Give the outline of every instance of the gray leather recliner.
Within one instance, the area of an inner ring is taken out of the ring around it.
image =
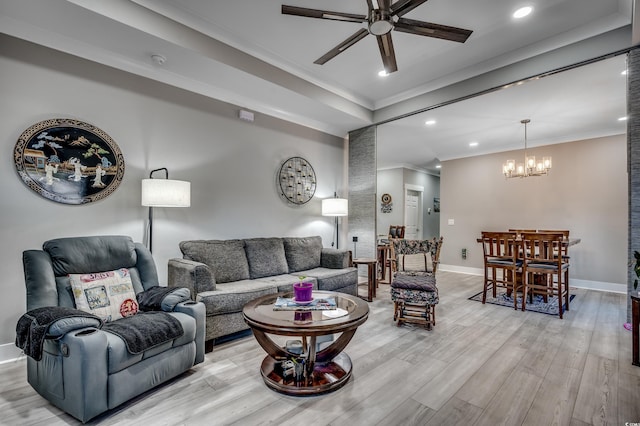
[[[123,339],[98,327],[82,327],[44,339],[40,361],[27,357],[28,382],[39,394],[64,411],[84,422],[131,399],[184,372],[204,360],[205,307],[201,302],[185,301],[167,308],[163,303],[162,310],[171,310],[170,315],[179,321],[184,332],[181,336],[136,354],[130,353]],[[136,295],[159,284],[155,264],[149,250],[125,236],[96,236],[58,239],[45,242],[42,250],[28,250],[23,253],[23,259],[27,298],[27,311],[53,306],[76,308],[68,274],[84,274],[128,268]]]

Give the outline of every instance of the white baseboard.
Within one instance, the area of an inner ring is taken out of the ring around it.
[[[593,290],[625,294],[627,294],[627,285],[625,284],[604,282],[575,279],[570,278],[570,285],[573,287]]]
[[[611,292],[625,294],[627,293],[627,285],[625,284],[575,279],[570,277],[570,286],[578,288],[581,288],[599,291]],[[465,274],[482,276],[484,273],[482,268],[473,268],[454,265],[448,265],[440,264],[438,270],[450,272],[463,273]]]
[[[456,265],[452,265],[438,264],[438,270],[441,271],[453,272],[466,274],[473,275],[483,276],[484,273],[482,268],[477,268],[465,267]]]
[[[0,344],[0,364],[8,362],[15,361],[24,356],[21,350],[12,343],[5,344]]]

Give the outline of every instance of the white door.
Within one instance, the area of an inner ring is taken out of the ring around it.
[[[405,198],[405,239],[419,239],[421,232],[419,228],[420,210],[420,193],[412,190],[407,190]]]

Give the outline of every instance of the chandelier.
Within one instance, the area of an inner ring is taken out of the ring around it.
[[[528,119],[524,119],[520,121],[524,126],[524,163],[518,163],[514,160],[507,160],[502,167],[503,173],[506,178],[522,178],[526,177],[547,175],[552,167],[552,160],[551,156],[542,157],[542,160],[537,162],[535,156],[527,156],[527,125],[532,120]]]

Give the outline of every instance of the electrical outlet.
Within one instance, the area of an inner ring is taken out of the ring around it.
[[[352,242],[356,243],[357,241],[358,243],[358,238],[357,236],[353,236],[352,238]]]
[[[461,253],[462,259],[466,259],[467,257],[467,249],[465,248],[464,247],[461,251]]]

